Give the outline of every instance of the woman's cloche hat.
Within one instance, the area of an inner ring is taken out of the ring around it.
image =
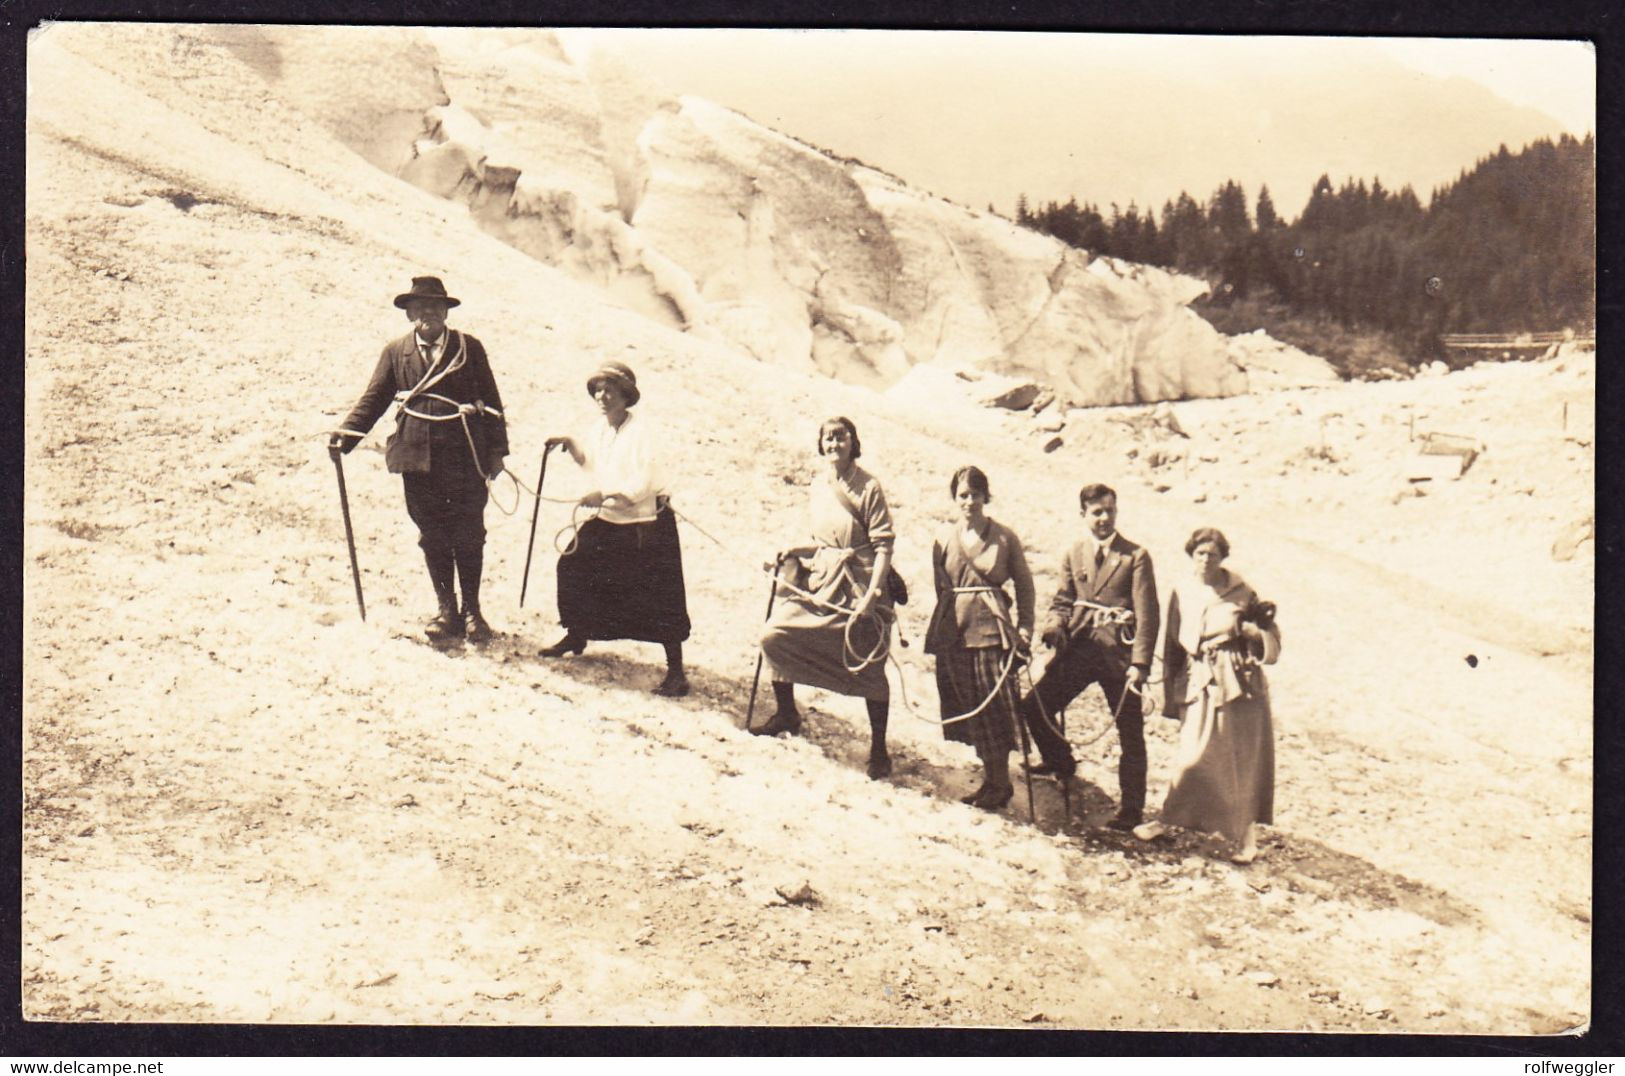
[[[602,363],[599,367],[587,380],[587,390],[590,396],[594,391],[596,383],[606,379],[615,381],[626,395],[628,407],[635,405],[641,396],[637,386],[635,374],[625,363],[615,360],[609,360]]]
[[[395,297],[393,305],[404,310],[410,300],[417,299],[439,299],[445,302],[448,308],[460,305],[460,300],[449,296],[441,279],[435,276],[418,276],[412,278],[412,285],[410,290]]]

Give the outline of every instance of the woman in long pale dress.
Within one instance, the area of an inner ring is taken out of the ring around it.
[[[984,768],[983,784],[961,801],[989,810],[1000,810],[1013,796],[1008,759],[1015,746],[1016,692],[1013,651],[1029,648],[1035,616],[1033,579],[1019,538],[1007,527],[985,514],[985,505],[991,498],[987,477],[977,466],[961,467],[951,478],[950,491],[962,518],[946,526],[932,548],[937,606],[925,639],[925,652],[935,655],[939,699],[946,738],[972,744]],[[1014,584],[1014,614],[1005,584]]]
[[[688,694],[682,644],[690,634],[679,536],[667,489],[660,449],[653,432],[630,409],[641,399],[634,372],[624,363],[608,360],[588,378],[587,389],[600,408],[600,418],[579,435],[548,437],[547,447],[563,446],[591,477],[595,488],[581,498],[580,505],[597,512],[577,530],[575,549],[557,561],[557,602],[565,637],[540,652],[549,658],[581,653],[589,640],[633,639],[663,644],[667,673],[654,692],[670,697]]]
[[[760,736],[800,732],[801,717],[794,700],[793,685],[799,683],[865,699],[871,730],[868,776],[878,779],[890,775],[891,761],[885,745],[890,695],[882,660],[865,660],[884,652],[893,620],[892,603],[886,584],[896,534],[883,490],[874,477],[856,463],[862,449],[854,423],[842,416],[828,420],[820,428],[818,446],[827,472],[813,482],[809,492],[810,542],[786,549],[779,559],[781,575],[815,600],[780,585],[773,612],[761,637],[761,648],[770,669],[777,710],[768,722],[752,731]]]
[[[1273,823],[1274,777],[1274,738],[1268,686],[1261,666],[1277,661],[1281,642],[1271,606],[1261,604],[1254,589],[1222,564],[1231,551],[1226,537],[1215,528],[1201,528],[1192,535],[1185,547],[1197,572],[1194,583],[1170,594],[1164,658],[1164,716],[1182,716],[1177,772],[1158,820],[1134,829],[1140,839],[1155,839],[1170,825],[1220,834],[1239,846],[1232,859],[1249,864],[1257,855],[1257,824]]]

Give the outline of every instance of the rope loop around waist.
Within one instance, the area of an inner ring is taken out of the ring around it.
[[[1131,645],[1136,639],[1134,612],[1131,608],[1105,605],[1080,598],[1073,601],[1072,607],[1075,612],[1081,609],[1085,614],[1083,621],[1078,625],[1079,630],[1100,626],[1116,626],[1118,637],[1124,645]]]

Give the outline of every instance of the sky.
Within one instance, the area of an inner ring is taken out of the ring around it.
[[[1393,58],[1424,73],[1442,77],[1459,76],[1474,80],[1509,102],[1535,108],[1557,119],[1569,133],[1580,135],[1595,130],[1596,69],[1594,48],[1587,42],[1479,39],[1375,39],[1381,50]]]
[[[1156,206],[1184,190],[1203,199],[1225,180],[1237,180],[1253,196],[1267,183],[1283,213],[1293,216],[1322,172],[1335,179],[1379,177],[1390,190],[1411,184],[1422,199],[1504,143],[1514,150],[1538,137],[1587,133],[1595,126],[1595,58],[1587,43],[1500,40],[902,31],[727,30],[596,31],[669,90],[708,98],[824,149],[892,171],[916,186],[968,205],[1012,211],[1018,192],[1037,204],[1049,199]]]

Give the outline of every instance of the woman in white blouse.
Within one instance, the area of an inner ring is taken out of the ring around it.
[[[684,696],[690,691],[683,665],[682,644],[690,634],[678,531],[670,505],[657,441],[630,409],[641,399],[634,372],[624,362],[607,361],[587,379],[587,389],[600,408],[600,419],[579,437],[548,437],[547,446],[561,445],[592,478],[594,488],[580,499],[580,505],[597,513],[578,528],[576,547],[558,561],[557,591],[560,620],[567,634],[540,653],[548,658],[582,653],[588,640],[632,639],[664,644],[668,671],[655,693],[668,696]]]

